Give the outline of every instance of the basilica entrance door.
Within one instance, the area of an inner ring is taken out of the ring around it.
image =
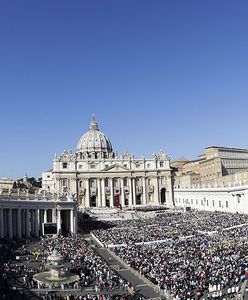
[[[120,208],[120,196],[119,195],[115,195],[114,198],[114,206]]]
[[[166,204],[166,190],[167,189],[163,188],[161,190],[161,204]]]
[[[90,207],[96,207],[96,196],[91,196],[90,199]]]

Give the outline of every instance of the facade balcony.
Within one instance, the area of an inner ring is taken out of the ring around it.
[[[124,186],[124,192],[125,194],[129,194],[129,187],[128,186]]]
[[[110,187],[105,187],[105,194],[110,195],[111,194],[111,190]]]
[[[142,194],[143,192],[143,187],[141,186],[137,186],[136,189],[136,194]]]
[[[148,185],[148,193],[153,193],[154,191],[154,186],[152,185]]]
[[[85,195],[85,188],[80,188],[79,191],[79,195]]]
[[[120,195],[121,193],[121,188],[119,187],[115,187],[114,190],[114,194],[116,195]]]
[[[90,190],[90,196],[96,196],[97,194],[97,188],[95,187],[91,187]]]

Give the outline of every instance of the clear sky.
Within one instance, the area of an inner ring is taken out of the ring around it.
[[[247,113],[248,108],[248,1],[210,0],[148,0],[90,0],[86,1],[42,0],[9,0],[0,2],[0,126],[1,130],[0,155],[0,177],[20,178],[24,175],[39,177],[43,171],[49,169],[55,152],[59,154],[65,149],[75,149],[80,136],[88,129],[92,114],[95,113],[100,129],[108,135],[115,151],[121,153],[127,150],[139,158],[143,153],[147,158],[162,148],[174,159],[183,155],[191,159],[202,153],[205,147],[213,145],[241,147],[248,147]]]

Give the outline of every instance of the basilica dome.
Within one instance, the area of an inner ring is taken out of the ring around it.
[[[77,146],[77,152],[80,156],[80,158],[108,158],[112,156],[113,156],[113,151],[111,143],[108,137],[104,133],[99,130],[98,125],[96,121],[94,115],[90,125],[90,130],[85,133],[80,139]]]

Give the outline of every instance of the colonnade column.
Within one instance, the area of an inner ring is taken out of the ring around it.
[[[21,234],[22,236],[26,236],[26,230],[25,232],[26,226],[26,221],[25,223],[26,217],[26,212],[25,210],[21,210],[21,232],[22,232]]]
[[[74,212],[72,208],[70,211],[70,233],[73,234],[75,233],[74,222]]]
[[[2,218],[4,218],[3,214],[3,210],[4,209],[0,208],[0,238],[4,238],[4,219]]]
[[[57,211],[57,227],[58,233],[60,236],[61,232],[61,211],[59,208]]]
[[[106,200],[105,185],[105,180],[103,177],[101,183],[102,197],[102,206],[106,206]]]
[[[52,210],[52,222],[55,223],[56,221],[56,210],[54,207]]]
[[[35,237],[39,237],[39,233],[40,221],[40,211],[37,207],[37,209],[35,209]]]
[[[112,178],[108,179],[110,180],[110,207],[113,207],[114,205],[114,196],[113,183],[113,179]]]
[[[125,205],[125,198],[124,183],[124,178],[120,178],[121,192],[121,206],[124,207]]]
[[[47,223],[47,209],[44,209],[44,223]]]
[[[20,239],[22,236],[22,224],[21,215],[22,211],[21,208],[18,208],[17,215],[17,235]]]
[[[12,209],[9,209],[8,216],[8,225],[9,229],[8,227],[9,234],[9,238],[11,238],[12,240],[13,236],[13,222],[12,213]]]
[[[132,188],[133,190],[132,185],[132,179],[130,176],[128,179],[129,193],[129,204],[128,202],[129,206],[132,206],[133,204],[133,193]]]
[[[141,204],[146,205],[147,203],[147,199],[146,184],[146,179],[147,178],[143,177],[143,203]]]
[[[132,185],[133,197],[133,201],[132,205],[136,205],[136,191],[135,182],[135,178],[132,178]]]
[[[97,179],[97,206],[100,207],[102,206],[102,199],[101,184],[101,179],[99,179],[101,178]]]
[[[86,180],[86,194],[85,203],[85,207],[89,207],[90,205],[90,182],[88,178]]]
[[[29,237],[30,237],[30,213],[29,209],[26,209],[26,236]]]

